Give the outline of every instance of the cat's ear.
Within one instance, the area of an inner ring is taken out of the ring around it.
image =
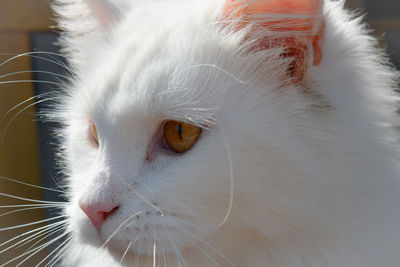
[[[267,49],[280,46],[284,48],[284,53],[280,56],[294,59],[288,69],[288,75],[292,77],[295,82],[301,81],[305,72],[310,64],[319,65],[323,55],[322,47],[322,43],[324,32],[324,21],[322,12],[323,0],[226,0],[224,12],[224,18],[228,21],[235,22],[236,27],[242,28],[251,25],[251,29],[246,40],[254,40],[253,50]]]
[[[109,27],[114,23],[119,20],[119,18],[123,15],[123,11],[128,8],[129,2],[126,0],[84,0],[87,4],[90,10],[97,20],[101,26],[105,27],[105,28]]]
[[[130,8],[132,0],[54,0],[52,6],[57,16],[58,25],[62,32],[60,42],[63,50],[67,55],[69,62],[73,65],[78,65],[84,60],[83,57],[91,47],[93,40],[99,40],[109,32],[118,22],[122,17]]]

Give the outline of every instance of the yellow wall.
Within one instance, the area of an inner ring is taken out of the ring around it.
[[[40,184],[40,176],[36,125],[33,121],[35,109],[31,107],[13,121],[5,133],[3,141],[0,145],[0,175],[37,185]],[[16,54],[30,51],[29,33],[35,31],[48,31],[50,24],[55,24],[50,20],[51,11],[46,0],[0,0],[0,63],[11,56],[1,55],[6,52]],[[8,80],[29,80],[33,76],[29,74],[0,78],[0,137],[4,132],[9,120],[22,108],[18,108],[8,116],[2,119],[6,112],[19,103],[33,96],[33,85],[29,83],[3,84],[1,83]],[[45,218],[42,210],[20,212],[0,217],[0,227],[4,227],[36,221]],[[41,191],[0,179],[0,192],[37,199],[42,197]],[[12,61],[0,67],[0,75],[8,74],[13,72],[30,70],[31,66],[29,57],[24,57]],[[0,244],[19,233],[25,232],[32,228],[27,227],[17,230],[0,232]],[[13,250],[9,253],[0,253],[0,265],[13,257],[20,255],[27,247],[21,249]],[[24,202],[5,197],[0,197],[0,205],[22,204]],[[27,262],[26,266],[31,266],[45,255],[46,251],[33,260]],[[0,209],[1,214],[12,209]],[[15,263],[7,266],[15,266]],[[0,247],[1,250],[6,247]]]

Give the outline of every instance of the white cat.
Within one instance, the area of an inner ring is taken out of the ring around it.
[[[75,82],[69,85],[64,103],[57,113],[65,124],[63,143],[69,189],[69,203],[65,213],[71,239],[63,253],[58,253],[64,266],[297,266],[400,266],[400,227],[399,146],[392,126],[399,124],[395,110],[399,100],[394,93],[397,76],[359,18],[354,19],[343,7],[343,1],[319,0],[141,0],[56,0],[55,9],[59,16],[59,25],[65,32],[61,40],[76,75]]]

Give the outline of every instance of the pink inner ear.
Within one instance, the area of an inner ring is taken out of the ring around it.
[[[257,24],[261,27],[273,31],[289,33],[290,34],[278,42],[285,43],[285,46],[289,47],[289,51],[283,56],[297,56],[296,51],[304,50],[307,40],[312,45],[313,51],[313,64],[318,66],[322,57],[321,42],[324,31],[324,25],[322,17],[322,0],[227,0],[225,11],[226,17],[232,18],[237,17],[243,18],[243,24],[252,23]],[[303,61],[306,60],[305,55],[300,55],[299,59]]]
[[[100,24],[104,27],[107,28],[116,20],[118,15],[117,8],[112,3],[116,1],[102,0],[85,0],[91,11]]]

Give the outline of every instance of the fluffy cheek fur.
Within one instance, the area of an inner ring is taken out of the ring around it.
[[[100,245],[130,216],[139,212],[132,220],[133,224],[116,233],[109,244],[115,248],[121,250],[125,249],[133,237],[138,237],[143,244],[141,251],[150,255],[152,251],[152,241],[156,232],[158,244],[169,252],[173,249],[169,243],[173,242],[180,248],[193,247],[193,242],[197,242],[191,233],[195,233],[199,237],[209,241],[226,240],[238,241],[244,238],[246,231],[259,231],[269,229],[269,235],[288,231],[287,227],[275,212],[278,200],[274,199],[277,187],[284,187],[286,177],[291,175],[290,165],[283,151],[286,145],[284,140],[293,137],[285,116],[280,110],[288,108],[276,103],[299,103],[293,106],[293,115],[305,105],[303,101],[299,101],[300,94],[296,92],[279,93],[276,89],[278,84],[270,84],[266,88],[264,83],[245,85],[251,87],[246,89],[232,77],[228,77],[230,81],[215,96],[214,102],[232,99],[231,103],[220,108],[214,126],[204,130],[200,138],[192,150],[181,156],[171,156],[156,152],[152,160],[147,162],[143,156],[148,148],[149,138],[161,120],[148,121],[139,119],[138,114],[132,123],[137,127],[127,127],[131,140],[117,133],[109,133],[111,141],[105,141],[98,150],[87,141],[88,119],[83,117],[72,122],[69,128],[72,158],[82,158],[73,162],[71,184],[72,189],[71,204],[68,213],[71,218],[71,228],[84,243]],[[78,201],[83,197],[110,197],[120,205],[118,212],[106,221],[99,236],[94,228],[78,206]],[[200,69],[188,76],[195,80],[202,79],[207,80],[211,91],[227,78],[226,73],[221,72],[217,75],[209,76],[209,70]],[[122,129],[128,124],[121,115],[119,122],[109,128]],[[126,142],[136,149],[125,150]],[[90,112],[81,110],[73,113],[87,114]],[[144,202],[142,198],[146,199],[156,207]],[[257,108],[248,109],[258,102]],[[255,207],[253,203],[266,203]],[[242,234],[235,234],[239,228]],[[105,117],[94,114],[95,118]],[[272,136],[281,136],[280,140]],[[98,118],[99,126],[103,123]],[[266,223],[272,227],[265,227]]]
[[[107,181],[101,181],[91,172],[91,168],[81,169],[82,173],[73,178],[74,187],[82,189],[75,192],[72,198],[69,213],[72,219],[74,232],[78,233],[81,239],[91,243],[96,239],[97,234],[94,228],[78,206],[78,200],[93,191],[101,191],[104,196],[111,195],[121,206],[119,211],[103,225],[101,235],[104,239],[111,234],[121,222],[134,213],[141,212],[135,220],[135,224],[115,236],[116,243],[123,241],[130,242],[124,237],[140,235],[142,239],[150,239],[156,231],[159,239],[165,238],[167,243],[169,238],[174,238],[180,247],[191,244],[180,236],[186,234],[180,229],[194,224],[198,228],[216,229],[229,209],[230,185],[231,181],[230,170],[230,164],[222,135],[217,131],[205,131],[195,147],[184,156],[167,156],[162,154],[156,155],[152,162],[144,162],[144,166],[135,169],[127,168],[123,164],[112,166],[96,166],[97,169],[110,169],[110,174]],[[136,191],[156,206],[156,208],[149,205],[134,192]],[[135,191],[126,188],[128,183]],[[150,170],[154,167],[157,171]],[[125,179],[125,184],[120,180]],[[161,209],[163,216],[159,214]]]
[[[125,151],[122,147],[124,143],[122,136],[114,136],[120,144],[113,143],[113,149],[106,147],[111,144],[106,142],[98,151],[86,140],[88,124],[83,118],[70,127],[74,159],[83,153],[87,156],[81,161],[75,162],[71,185],[74,189],[68,212],[71,218],[71,227],[82,242],[99,246],[131,215],[141,212],[131,220],[132,224],[115,234],[109,244],[115,249],[124,251],[133,237],[139,237],[143,253],[151,255],[154,236],[156,233],[158,245],[167,252],[173,252],[172,242],[182,249],[195,246],[193,242],[198,242],[193,234],[212,243],[229,240],[241,246],[239,242],[248,239],[253,243],[265,236],[271,237],[289,235],[293,229],[287,224],[287,218],[298,226],[303,215],[295,217],[292,209],[285,210],[280,199],[284,199],[290,207],[290,188],[294,186],[288,177],[300,178],[301,173],[294,163],[296,155],[291,149],[296,144],[293,126],[287,123],[290,116],[301,118],[299,112],[306,106],[304,101],[299,101],[301,94],[296,92],[280,93],[272,86],[268,88],[255,83],[246,93],[233,82],[230,91],[217,97],[226,99],[233,91],[240,92],[240,101],[235,101],[221,108],[216,119],[217,123],[209,129],[203,130],[202,136],[192,150],[181,156],[173,156],[157,153],[151,161],[139,160],[147,149],[147,145],[138,145],[136,150]],[[92,192],[98,192],[105,197],[112,197],[120,206],[118,212],[106,221],[99,236],[87,218],[77,205],[80,198],[89,196],[100,197]],[[135,138],[134,143],[148,143],[148,136],[154,127],[150,127],[145,131],[131,133]],[[279,109],[288,108],[276,103],[291,103],[292,112],[281,113]],[[250,112],[248,108],[250,104],[258,101],[254,98],[259,98],[259,106]],[[120,124],[115,126],[118,130],[125,125],[122,118]],[[157,207],[144,202],[142,196]],[[253,236],[257,232],[262,235],[257,238]],[[160,122],[155,119],[154,126]],[[290,144],[286,144],[288,139],[292,140]],[[137,121],[136,126],[144,122]],[[293,196],[293,203],[298,199]],[[232,194],[234,203],[230,202]],[[231,193],[231,185],[234,189]]]

